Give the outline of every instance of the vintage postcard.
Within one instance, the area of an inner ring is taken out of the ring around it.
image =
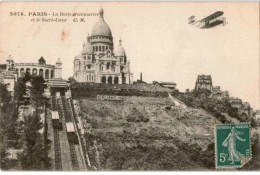
[[[254,2],[0,2],[0,125],[1,171],[27,171],[31,170],[50,171],[225,171],[260,171],[260,148],[259,43],[259,2]]]

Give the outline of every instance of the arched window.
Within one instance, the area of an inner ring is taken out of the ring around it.
[[[108,50],[108,46],[106,46],[106,50]]]
[[[35,67],[33,70],[33,75],[36,76],[37,74],[37,69]]]
[[[21,68],[20,71],[20,76],[24,76],[24,68]]]
[[[102,49],[103,52],[105,50],[105,46],[103,46]]]
[[[19,76],[19,69],[16,69],[17,75],[18,78]]]
[[[51,70],[51,79],[55,78],[54,77],[54,72],[55,71]]]
[[[110,63],[108,61],[107,66],[107,71],[110,67]]]
[[[112,84],[112,77],[110,75],[108,78],[108,84]]]
[[[44,74],[43,69],[40,69],[39,72],[39,76],[43,77]]]
[[[123,72],[122,75],[122,84],[125,84],[126,82],[126,78]]]
[[[101,46],[99,46],[99,51],[101,51]]]
[[[98,51],[98,46],[96,46],[96,51]]]
[[[49,71],[48,68],[45,72],[45,79],[49,79]]]
[[[31,74],[31,70],[32,69],[28,68],[26,69],[26,73],[27,73]]]
[[[118,77],[115,77],[114,80],[114,84],[118,84],[118,79],[119,81]]]
[[[105,84],[106,84],[106,77],[104,76],[102,76],[102,83]]]

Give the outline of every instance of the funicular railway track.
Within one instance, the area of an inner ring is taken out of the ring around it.
[[[55,111],[56,109],[56,99],[53,95],[52,100],[52,110]]]
[[[79,170],[79,166],[76,152],[75,147],[73,143],[69,143],[70,150],[70,154],[72,162],[73,170]]]
[[[73,122],[71,114],[70,107],[66,98],[67,97],[62,96],[61,99],[58,100],[58,108],[60,109],[60,113],[62,113],[62,117],[66,118],[65,119],[65,122],[68,123],[69,123]],[[67,135],[69,143],[70,154],[73,170],[79,170],[79,167],[78,160],[76,152],[75,147],[73,140],[69,139],[68,135]]]
[[[58,170],[62,170],[62,166],[61,155],[60,147],[59,136],[59,131],[58,129],[54,129],[54,142],[55,158],[55,169]]]
[[[62,103],[64,108],[65,114],[64,112],[65,116],[65,121],[68,122],[72,122],[72,118],[70,114],[68,103],[67,99],[64,97],[62,97]]]
[[[61,152],[60,144],[59,135],[59,130],[58,128],[54,128],[53,130],[54,134],[54,144],[55,160],[55,169],[58,170],[62,170]],[[56,109],[56,98],[54,97],[52,97],[52,108],[54,112]]]

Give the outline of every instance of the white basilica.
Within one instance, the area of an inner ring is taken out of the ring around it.
[[[92,29],[91,36],[87,36],[87,42],[83,44],[83,49],[79,55],[75,57],[74,62],[74,74],[73,78],[79,82],[88,82],[108,84],[132,84],[132,79],[133,75],[130,72],[130,63],[127,59],[127,57],[120,38],[118,48],[114,49],[113,37],[109,26],[104,20],[104,13],[102,7],[99,12],[99,19]]]

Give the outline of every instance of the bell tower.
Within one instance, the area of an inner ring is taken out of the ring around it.
[[[6,61],[7,63],[7,68],[6,66],[7,71],[10,70],[12,70],[14,66],[14,62],[11,56],[12,55],[9,55]]]
[[[59,57],[58,59],[55,66],[55,78],[60,79],[62,79],[62,63]]]

